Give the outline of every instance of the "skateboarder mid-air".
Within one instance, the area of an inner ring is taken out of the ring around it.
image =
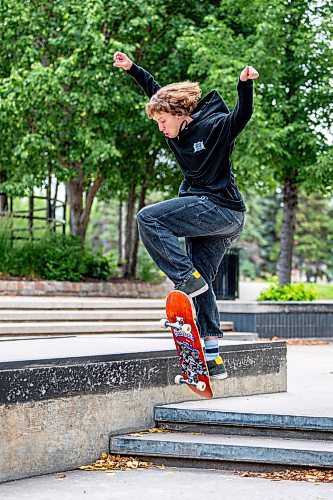
[[[159,268],[173,281],[175,288],[184,292],[192,298],[195,306],[200,336],[204,339],[207,364],[211,378],[224,379],[227,375],[223,361],[219,355],[218,338],[222,338],[218,308],[212,284],[224,254],[241,233],[244,226],[246,206],[235,182],[230,158],[233,150],[235,140],[250,119],[253,111],[253,82],[260,74],[251,66],[246,66],[240,74],[237,84],[238,98],[235,108],[230,112],[221,96],[215,89],[200,99],[201,91],[197,83],[188,81],[171,84],[161,87],[149,72],[137,65],[124,53],[117,51],[114,55],[114,66],[122,68],[139,84],[150,100],[146,107],[147,116],[154,120],[165,137],[168,145],[174,154],[184,177],[179,189],[178,197],[144,207],[137,215],[138,228],[143,244]],[[185,237],[186,253],[179,243],[178,237]]]

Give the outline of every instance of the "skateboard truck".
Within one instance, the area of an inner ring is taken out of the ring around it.
[[[177,321],[174,323],[169,322],[168,319],[162,319],[160,320],[160,324],[161,328],[167,329],[168,328],[173,328],[184,333],[191,333],[191,326],[190,324],[186,324],[184,323],[182,318],[177,318]]]
[[[175,384],[180,385],[184,384],[191,385],[195,386],[198,390],[202,392],[203,391],[206,389],[206,383],[202,381],[196,382],[198,383],[190,382],[190,381],[185,379],[182,375],[177,375],[175,378]]]

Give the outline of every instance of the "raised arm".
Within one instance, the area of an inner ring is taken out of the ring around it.
[[[229,125],[228,139],[230,141],[234,140],[245,127],[250,119],[253,112],[253,79],[258,78],[259,74],[252,66],[246,66],[241,73],[237,84],[238,98],[234,109],[227,117],[227,122]]]
[[[113,66],[123,68],[129,75],[133,77],[138,84],[143,90],[149,98],[157,92],[161,87],[155,80],[151,74],[147,71],[130,60],[127,55],[118,51],[114,55],[114,62]]]

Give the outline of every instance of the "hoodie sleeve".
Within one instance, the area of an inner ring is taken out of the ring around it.
[[[132,76],[137,83],[143,90],[149,98],[157,92],[161,87],[155,80],[151,74],[147,71],[141,67],[133,63],[131,67],[127,72],[130,76]]]
[[[235,107],[232,112],[228,114],[226,118],[226,122],[229,127],[228,134],[228,139],[231,143],[240,133],[245,127],[252,115],[253,111],[253,80],[242,81],[238,78],[237,88],[238,94],[238,98]]]

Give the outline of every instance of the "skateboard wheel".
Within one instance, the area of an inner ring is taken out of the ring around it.
[[[184,377],[180,375],[177,375],[175,378],[175,384],[178,385],[182,384],[184,381]]]
[[[203,391],[206,389],[206,383],[202,381],[201,381],[197,383],[196,386],[197,389],[202,392]]]
[[[160,327],[164,329],[168,328],[168,320],[164,318],[160,320]]]
[[[190,324],[186,324],[182,325],[181,329],[183,333],[191,333],[191,331],[192,329]]]

